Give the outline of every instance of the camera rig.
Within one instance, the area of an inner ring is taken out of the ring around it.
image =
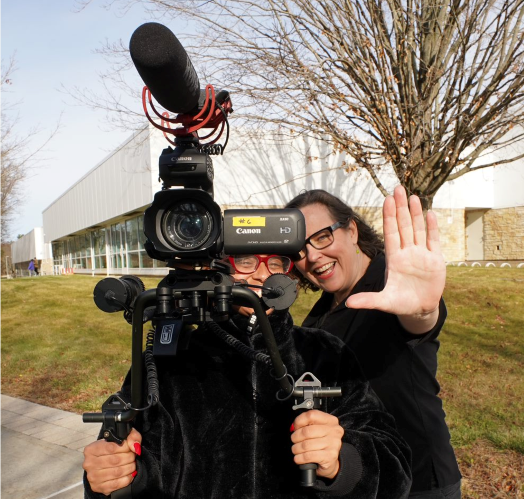
[[[217,324],[228,319],[233,305],[247,306],[253,309],[264,340],[272,367],[271,374],[280,386],[276,397],[282,401],[295,397],[295,410],[306,410],[320,407],[323,398],[341,396],[340,388],[323,387],[313,374],[305,373],[296,383],[282,361],[266,312],[270,308],[281,310],[289,308],[296,298],[297,282],[284,274],[273,274],[263,284],[261,298],[244,283],[234,282],[229,264],[224,261],[224,254],[262,254],[295,255],[303,248],[305,237],[304,217],[299,210],[280,209],[270,210],[225,210],[224,215],[213,199],[213,167],[210,155],[223,154],[229,138],[228,115],[233,112],[229,91],[222,90],[217,93],[212,85],[207,85],[200,93],[197,106],[191,111],[171,117],[167,111],[160,113],[155,106],[148,85],[143,88],[142,101],[147,119],[162,132],[172,146],[163,150],[159,160],[159,178],[163,185],[144,214],[145,249],[151,258],[162,261],[171,269],[154,290],[146,290],[141,280],[134,276],[102,279],[94,288],[94,301],[99,308],[108,313],[124,311],[124,318],[132,325],[131,400],[126,400],[120,392],[111,395],[103,405],[101,413],[84,413],[83,422],[102,423],[102,435],[106,440],[121,444],[127,437],[139,412],[146,410],[158,402],[159,392],[155,361],[157,355],[176,355],[179,337],[185,325]],[[314,486],[316,479],[316,465],[302,465],[301,486]],[[131,490],[129,486],[112,494],[113,499],[131,497]],[[143,352],[144,324],[150,320],[153,326]],[[144,379],[147,379],[147,403],[144,407]],[[134,36],[143,26],[167,28],[155,23],[148,23],[136,30]],[[217,143],[226,131],[224,145]],[[204,129],[208,132],[200,138],[199,132]]]

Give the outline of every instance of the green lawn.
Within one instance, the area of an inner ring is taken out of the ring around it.
[[[524,269],[449,267],[445,296],[449,314],[441,338],[438,378],[442,388],[441,393],[452,437],[465,477],[464,498],[523,497],[524,491],[522,479],[511,477],[524,475],[524,316]],[[92,300],[93,289],[99,278],[77,275],[2,280],[2,392],[39,403],[77,412],[98,411],[105,398],[118,389],[130,365],[131,329],[120,313],[106,314],[97,309]],[[303,292],[292,308],[296,323],[300,323],[318,295]],[[147,289],[155,287],[160,279],[143,279]],[[486,481],[486,487],[478,489]]]
[[[37,278],[27,278],[2,281],[2,392],[46,405],[77,412],[99,410],[101,403],[119,387],[130,365],[131,330],[121,313],[107,314],[100,311],[93,303],[93,289],[99,278],[83,276],[45,276]],[[157,280],[146,279],[146,286],[155,287]]]

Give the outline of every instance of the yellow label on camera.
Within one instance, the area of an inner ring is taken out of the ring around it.
[[[254,217],[244,217],[233,217],[233,227],[265,227],[266,217],[262,217],[258,216]]]

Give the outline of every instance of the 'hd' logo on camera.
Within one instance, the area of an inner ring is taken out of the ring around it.
[[[224,243],[224,251],[226,255],[237,254],[264,254],[295,255],[302,249],[305,243],[305,221],[301,212],[297,209],[230,209],[224,211],[223,225]]]

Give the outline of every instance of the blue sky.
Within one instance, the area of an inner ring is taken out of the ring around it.
[[[124,16],[113,10],[103,9],[103,0],[95,1],[80,13],[75,12],[75,0],[3,0],[1,18],[2,66],[6,64],[11,56],[15,56],[18,70],[12,75],[13,82],[8,94],[2,94],[2,102],[20,102],[18,113],[20,117],[18,129],[20,137],[35,126],[44,130],[34,138],[35,145],[43,141],[47,130],[53,129],[61,116],[61,130],[46,149],[45,161],[34,170],[24,187],[25,202],[13,227],[12,235],[25,234],[38,226],[42,226],[42,211],[73,184],[123,142],[130,134],[122,131],[108,131],[104,113],[73,105],[73,100],[61,91],[62,84],[68,88],[79,87],[101,93],[101,84],[97,75],[107,67],[106,60],[94,51],[107,39],[111,41],[124,40],[127,44],[134,30],[149,18],[137,5]],[[142,102],[130,103],[140,109]]]

